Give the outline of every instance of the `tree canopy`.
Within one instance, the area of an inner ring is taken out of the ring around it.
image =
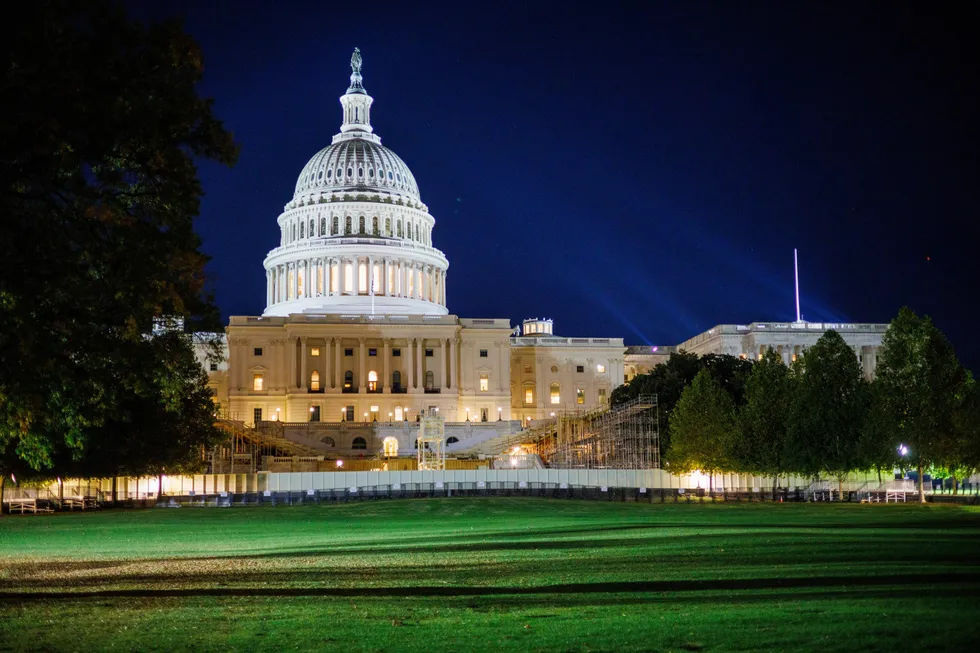
[[[923,474],[930,465],[946,466],[952,461],[956,435],[953,420],[957,405],[963,398],[967,376],[948,341],[927,316],[921,318],[908,308],[902,308],[885,333],[879,357],[875,382],[881,389],[885,410],[901,441],[908,446],[910,456],[918,469],[920,501],[924,501]]]
[[[203,67],[200,50],[175,21],[145,25],[130,20],[116,3],[43,0],[19,8],[17,24],[1,45],[6,56],[0,92],[8,101],[0,104],[0,363],[0,476],[14,469],[59,471],[55,466],[95,461],[95,450],[117,461],[116,469],[136,470],[187,458],[171,449],[172,442],[205,444],[215,436],[205,377],[188,366],[193,357],[189,336],[148,337],[154,317],[181,316],[188,325],[216,330],[218,314],[205,286],[205,257],[193,225],[202,193],[194,161],[207,158],[231,166],[238,155],[232,136],[213,114],[211,101],[196,94]],[[132,451],[130,463],[119,458]]]
[[[691,384],[685,388],[670,418],[671,431],[673,435],[672,445],[665,457],[671,472],[687,472],[698,470],[709,474],[709,486],[713,491],[713,474],[731,468],[730,449],[735,427],[735,407],[729,395],[713,377],[707,369],[702,369],[695,377]]]
[[[777,477],[790,471],[787,458],[787,429],[789,413],[796,380],[776,352],[770,349],[760,361],[754,365],[746,383],[746,403],[739,413],[737,436],[733,448],[733,461],[739,470],[774,477],[774,488]]]

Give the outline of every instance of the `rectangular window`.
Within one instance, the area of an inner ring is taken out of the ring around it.
[[[350,405],[345,407],[345,413],[344,418],[345,416],[346,421],[354,421],[354,405]]]
[[[368,355],[372,357],[376,357],[377,355],[377,349],[375,348],[369,348],[368,351]]]
[[[526,404],[533,404],[534,402],[533,389],[529,388],[525,388],[525,395],[524,399]]]
[[[352,357],[353,355],[353,349],[351,348],[345,348],[344,351],[344,356],[347,357]]]
[[[253,424],[258,424],[258,422],[262,421],[262,408],[258,407],[253,409]]]
[[[580,405],[585,404],[585,394],[583,390],[577,388],[576,393],[576,403]]]
[[[576,366],[576,372],[579,373],[583,373],[584,371],[584,366],[580,365]]]
[[[480,392],[488,392],[489,388],[489,381],[488,374],[480,374]]]
[[[262,356],[263,354],[263,350],[261,347],[257,347],[253,349],[253,355],[256,356]]]
[[[253,374],[253,391],[263,391],[264,387],[263,378],[263,374]]]
[[[607,397],[606,396],[606,389],[598,389],[598,403],[605,406]]]
[[[605,366],[601,364],[597,364],[596,369],[597,373],[601,374],[605,373]]]
[[[320,406],[310,406],[310,422],[321,422],[321,411]]]
[[[524,367],[524,373],[528,374],[532,373],[532,366],[529,364],[525,364]]]
[[[310,355],[314,357],[319,357],[320,355],[320,349],[317,347],[312,347],[310,351]]]
[[[213,371],[218,371],[218,365],[219,364],[211,362],[209,367],[210,371],[215,372]]]
[[[400,349],[398,348],[394,348],[396,349],[392,349],[392,356],[395,357],[400,357],[401,353]]]
[[[482,358],[487,358],[488,356],[488,350],[484,349],[480,349],[482,350],[479,350],[479,356]]]
[[[432,357],[433,355],[433,349],[425,349],[425,356],[428,357]]]

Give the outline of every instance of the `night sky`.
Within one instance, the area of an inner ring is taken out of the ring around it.
[[[888,322],[903,304],[933,317],[970,368],[980,371],[978,228],[978,72],[977,3],[592,3],[584,10],[575,3],[274,3],[170,2],[129,4],[138,19],[179,15],[203,48],[206,70],[202,88],[243,149],[233,170],[206,163],[200,168],[205,194],[199,223],[217,300],[224,316],[262,313],[265,297],[264,255],[280,241],[276,222],[303,166],[339,129],[352,48],[361,47],[375,133],[410,166],[436,224],[432,241],[451,261],[447,287],[450,312],[465,317],[551,317],[560,336],[624,337],[628,344],[676,344],[717,324],[794,320],[793,247],[799,248],[802,316],[811,321]]]

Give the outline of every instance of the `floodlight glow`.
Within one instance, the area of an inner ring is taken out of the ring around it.
[[[336,467],[340,468],[344,466],[343,460],[338,459],[336,462]]]
[[[902,456],[903,456],[907,455],[909,450],[907,446],[903,444],[900,444],[897,449],[898,449],[898,453]]]
[[[655,353],[657,352],[659,347],[657,346],[653,346],[652,348],[652,352]]]
[[[518,463],[517,459],[512,457],[511,459],[511,463],[512,467],[516,467]]]

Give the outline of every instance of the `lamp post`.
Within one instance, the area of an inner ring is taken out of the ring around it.
[[[368,419],[369,416],[367,412],[365,412],[364,415],[364,421],[366,422],[370,421]]]
[[[467,406],[467,408],[465,408],[466,416],[466,421],[469,422],[469,414],[470,410]]]
[[[498,414],[498,421],[502,421],[502,408],[500,407],[497,408]]]
[[[346,410],[345,408],[341,408],[341,413],[342,417],[341,421],[343,422],[346,421]]]
[[[393,422],[392,421],[393,413],[391,412],[390,411],[388,415],[389,417],[389,423]]]

